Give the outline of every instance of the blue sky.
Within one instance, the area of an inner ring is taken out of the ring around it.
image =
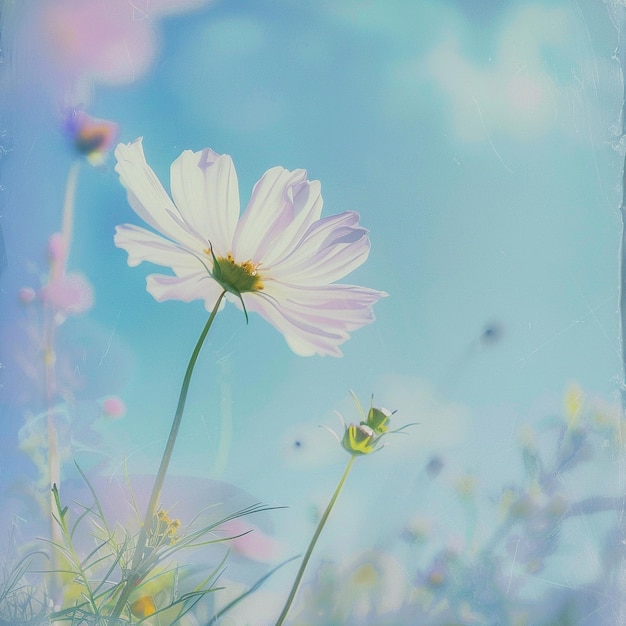
[[[301,360],[290,354],[277,335],[257,319],[246,329],[235,310],[224,314],[226,329],[214,337],[216,358],[227,356],[246,371],[235,410],[245,414],[282,412],[286,426],[294,421],[294,412],[307,421],[332,408],[348,387],[381,395],[377,380],[392,373],[430,381],[453,400],[481,412],[503,412],[500,421],[523,420],[541,395],[559,396],[572,379],[602,394],[611,394],[618,371],[616,329],[617,173],[620,159],[611,145],[618,112],[619,92],[610,42],[580,39],[589,23],[561,3],[513,4],[492,14],[485,5],[485,23],[468,20],[453,4],[437,3],[352,5],[289,5],[274,3],[219,3],[205,14],[165,24],[160,60],[145,81],[95,96],[98,113],[120,120],[123,141],[143,134],[148,158],[165,180],[169,163],[184,148],[210,147],[234,156],[243,202],[264,170],[272,166],[304,167],[321,182],[327,213],[358,209],[373,241],[370,259],[350,280],[389,291],[390,297],[376,305],[377,323],[354,334],[340,362],[323,359]],[[201,328],[202,306],[154,305],[140,288],[145,270],[124,270],[124,254],[117,253],[116,289],[166,326],[172,315],[197,316],[196,328]],[[504,327],[502,342],[472,360],[453,389],[446,389],[448,373],[487,324],[494,320]],[[134,217],[125,206],[121,189],[112,189],[108,216],[111,225]],[[155,342],[153,329],[140,322],[148,349],[172,355],[180,337]],[[118,329],[137,324],[126,309]],[[188,346],[195,332],[191,321],[185,325]],[[164,362],[154,358],[152,367],[161,373]],[[101,304],[115,313],[115,301]],[[603,43],[604,55],[591,55]],[[89,245],[109,246],[101,238]]]
[[[219,2],[196,12],[162,19],[156,59],[148,73],[124,86],[93,85],[89,112],[119,123],[121,142],[143,136],[147,160],[166,183],[169,165],[183,149],[210,148],[233,156],[243,205],[263,172],[274,165],[308,169],[310,179],[321,180],[326,215],[356,209],[373,242],[370,258],[348,281],[387,291],[390,297],[375,305],[377,322],[354,333],[341,359],[296,357],[269,324],[229,307],[219,316],[198,364],[173,468],[175,472],[208,475],[232,482],[268,503],[292,506],[278,526],[294,528],[294,546],[308,533],[307,506],[329,495],[346,459],[318,424],[336,425],[334,409],[355,420],[347,389],[398,410],[397,423],[420,422],[402,441],[356,467],[351,498],[360,504],[342,509],[344,523],[355,524],[356,510],[372,516],[363,499],[370,496],[374,507],[398,505],[403,490],[397,476],[417,476],[434,453],[444,453],[454,471],[483,474],[486,491],[493,487],[494,467],[500,479],[520,471],[511,456],[520,426],[559,411],[565,387],[574,380],[590,393],[613,401],[619,376],[617,282],[621,156],[615,148],[622,94],[614,52],[618,36],[603,6],[594,2],[412,2],[397,0],[291,3],[285,0]],[[149,267],[127,268],[125,253],[112,246],[113,227],[122,222],[140,223],[129,207],[110,160],[102,171],[83,169],[79,183],[73,263],[94,283],[97,304],[87,317],[67,322],[67,338],[89,336],[85,373],[94,380],[82,395],[120,394],[129,409],[124,419],[103,427],[104,436],[115,443],[115,470],[125,454],[131,471],[148,472],[158,462],[187,360],[207,315],[201,303],[156,303],[143,287]],[[1,278],[4,323],[15,324],[21,310],[12,305],[14,291],[43,271],[45,241],[57,222],[70,156],[57,133],[52,95],[40,86],[27,86],[7,98],[9,129],[18,138],[3,161],[1,215],[10,266]],[[487,324],[503,328],[502,338],[489,347],[476,343]],[[382,521],[367,532],[382,536],[391,528]],[[7,401],[4,414],[16,420],[20,410]],[[6,353],[0,357],[6,368],[16,367]]]

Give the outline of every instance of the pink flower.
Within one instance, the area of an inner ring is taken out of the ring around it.
[[[240,519],[234,519],[219,528],[233,538],[228,541],[228,546],[237,553],[249,559],[259,562],[270,563],[280,558],[284,551],[284,546],[278,541],[251,524]]]
[[[67,247],[60,233],[55,233],[49,237],[49,252],[51,267],[48,283],[39,290],[39,297],[44,303],[64,314],[80,314],[90,309],[93,305],[94,298],[93,289],[88,280],[81,273],[67,273],[65,267],[67,256]]]
[[[126,84],[134,81],[146,73],[155,59],[158,47],[158,23],[160,18],[166,15],[185,12],[208,4],[208,0],[108,0],[40,0],[32,6],[38,5],[27,25],[29,52],[34,45],[40,57],[40,64],[46,68],[45,78],[71,84],[83,81],[90,83],[94,81],[110,84]]]
[[[111,419],[118,419],[122,417],[126,414],[126,406],[122,399],[117,396],[110,396],[103,399],[101,403],[102,412],[107,417]]]
[[[26,305],[31,303],[36,299],[36,294],[35,290],[30,287],[21,287],[18,292],[18,298],[21,303]]]
[[[241,218],[237,177],[230,157],[206,149],[200,152],[184,151],[171,166],[172,201],[147,163],[140,139],[128,145],[120,144],[115,152],[121,182],[127,190],[129,203],[136,213],[163,236],[137,226],[127,224],[116,227],[115,244],[127,251],[130,267],[145,261],[173,268],[173,275],[154,274],[147,276],[147,289],[157,301],[203,299],[207,310],[212,310],[221,292],[226,290],[228,299],[259,314],[283,334],[290,348],[299,355],[342,355],[338,346],[347,340],[350,332],[374,320],[372,305],[387,293],[363,287],[334,283],[365,262],[370,247],[367,231],[358,225],[359,215],[352,211],[321,219],[322,201],[319,181],[307,181],[305,170],[289,171],[278,166],[268,170],[255,186],[249,203]]]
[[[82,274],[76,273],[68,273],[62,272],[41,288],[39,295],[42,301],[60,312],[67,314],[77,314],[84,313],[92,307],[94,299],[92,286],[89,282]]]

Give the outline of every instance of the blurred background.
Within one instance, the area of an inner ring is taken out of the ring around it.
[[[222,481],[266,504],[289,507],[273,513],[267,529],[280,543],[280,559],[302,552],[348,458],[320,423],[340,431],[336,410],[349,422],[359,418],[348,391],[397,411],[394,426],[420,422],[376,455],[358,460],[316,552],[316,559],[345,564],[370,547],[393,558],[403,576],[414,584],[437,550],[454,544],[477,554],[495,529],[504,488],[514,484],[530,486],[527,449],[558,457],[566,430],[585,413],[609,425],[585,451],[585,470],[571,476],[558,461],[548,464],[570,503],[620,495],[618,261],[620,241],[622,79],[617,52],[621,2],[490,0],[324,0],[294,3],[287,0],[183,1],[21,0],[0,5],[0,223],[6,244],[0,284],[0,484],[7,501],[20,501],[37,472],[23,426],[44,410],[36,329],[41,320],[29,295],[46,282],[48,236],[60,229],[68,170],[77,157],[62,127],[63,111],[71,106],[118,124],[120,142],[143,136],[147,160],[168,188],[169,166],[182,150],[209,147],[233,157],[244,207],[254,184],[269,167],[303,168],[322,184],[325,215],[356,209],[373,242],[368,261],[344,281],[387,291],[390,295],[375,306],[376,322],[353,333],[340,359],[295,356],[272,326],[229,305],[218,317],[198,361],[171,473]],[[59,396],[67,408],[63,438],[69,457],[100,476],[154,473],[166,439],[188,358],[207,316],[202,303],[156,302],[144,289],[149,265],[128,268],[125,253],[112,245],[115,225],[141,222],[128,205],[111,156],[101,167],[80,166],[69,270],[82,273],[93,286],[93,308],[65,320],[57,336]],[[609,513],[594,514],[558,523],[561,542],[549,564],[520,574],[532,598],[584,588],[605,570],[606,532],[615,522]],[[286,568],[271,581],[279,590],[295,573]],[[424,539],[419,551],[407,537],[412,531]],[[68,480],[77,472],[70,461],[62,469]],[[106,412],[105,400],[113,398],[119,410]]]

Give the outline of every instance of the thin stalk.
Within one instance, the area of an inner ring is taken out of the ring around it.
[[[60,466],[59,443],[53,417],[53,409],[54,399],[57,391],[55,362],[56,358],[55,347],[56,309],[48,304],[45,308],[44,323],[44,343],[43,352],[45,379],[47,447],[48,447],[48,484],[60,486]],[[67,178],[62,214],[62,243],[61,258],[53,255],[50,262],[49,281],[55,280],[65,271],[71,243],[72,235],[75,198],[80,163],[76,160],[70,167]],[[61,586],[60,574],[56,573],[52,575],[51,588],[51,594],[55,601]],[[50,519],[51,528],[50,533],[53,542],[57,542],[61,539],[60,530],[51,514]],[[53,550],[51,557],[54,571],[58,570],[57,556]],[[54,496],[50,493],[50,507],[53,512],[55,504]]]
[[[226,292],[224,290],[218,298],[210,315],[202,331],[190,358],[183,381],[176,410],[165,449],[163,454],[139,535],[130,568],[131,572],[128,577],[112,613],[112,617],[116,618],[120,616],[133,589],[146,572],[138,571],[139,566],[143,560],[149,532],[152,525],[178,433],[183,416],[188,390],[194,367],[203,344]]]
[[[622,180],[622,193],[623,195],[620,209],[622,224],[622,230],[620,246],[619,296],[620,326],[620,341],[622,365],[622,378],[620,388],[622,407],[623,412],[626,413],[626,164],[625,162]]]
[[[318,539],[330,515],[354,462],[356,456],[352,455],[350,460],[326,509],[319,522],[307,549],[300,567],[293,584],[289,595],[282,611],[275,626],[282,626],[287,616],[300,584],[302,578]]]
[[[69,170],[64,201],[62,227],[61,233],[64,245],[64,264],[67,266],[73,235],[75,196],[80,165],[80,160],[76,160],[71,166]]]
[[[55,505],[58,517],[56,520],[62,532],[64,542],[67,550],[72,560],[71,566],[77,570],[77,581],[84,586],[83,596],[88,602],[95,615],[98,614],[98,609],[89,579],[81,561],[74,547],[72,539],[72,534],[69,529],[65,518],[67,511],[61,505],[57,485],[55,484],[51,490]]]
[[[622,496],[622,502],[621,513],[618,518],[621,531],[621,536],[615,545],[619,547],[618,557],[619,563],[618,584],[622,591],[616,615],[618,621],[623,623],[626,618],[626,565],[626,553],[624,546],[626,539],[626,520],[624,514],[624,506],[626,499],[624,492],[624,484],[626,480],[626,458],[623,445],[624,441],[623,425],[626,412],[626,158],[622,175],[622,201],[620,207],[622,230],[620,244],[619,293],[620,328],[620,340],[622,367],[620,384],[621,410],[618,435],[620,446],[620,455],[618,461],[618,482]],[[621,113],[622,139],[626,136],[626,46],[623,41],[623,35],[626,29],[626,14],[623,8],[619,8],[618,35],[618,56],[620,64],[622,83],[624,88]]]

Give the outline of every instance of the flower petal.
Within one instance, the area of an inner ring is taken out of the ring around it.
[[[295,249],[311,226],[320,218],[323,202],[321,194],[321,186],[319,181],[306,181],[299,184],[297,189],[290,190],[290,194],[294,196],[294,206],[296,213],[291,223],[280,229],[276,234],[271,236],[271,245],[264,246],[263,264],[268,266],[287,255]]]
[[[264,270],[274,278],[282,281],[313,285],[321,285],[328,284],[340,279],[358,267],[366,260],[369,253],[370,245],[366,229],[353,226],[358,223],[358,214],[350,211],[337,215],[319,220],[310,228],[305,237],[291,254],[269,267],[264,263]]]
[[[290,171],[280,167],[276,167],[267,171],[255,186],[249,203],[237,227],[233,244],[233,253],[236,259],[243,261],[248,260],[260,262],[266,253],[270,251],[278,239],[284,237],[286,231],[292,231],[285,241],[293,239],[299,230],[305,231],[313,221],[319,218],[322,206],[319,184],[316,180],[312,183],[306,180],[306,171],[301,169]]]
[[[280,306],[288,310],[293,317],[312,322],[323,327],[334,328],[340,328],[351,331],[372,322],[375,318],[371,307],[380,299],[389,295],[385,292],[363,287],[344,284],[336,284],[319,287],[306,287],[275,282],[266,289],[266,295],[278,302]]]
[[[127,190],[128,201],[132,208],[144,221],[163,234],[189,248],[198,248],[198,242],[195,236],[186,229],[175,206],[153,171],[146,162],[142,145],[142,138],[130,144],[119,144],[115,151],[117,162],[115,169],[119,173],[121,183]]]
[[[321,288],[312,287],[306,288],[272,282],[272,290],[267,289],[266,293],[244,294],[244,300],[249,310],[257,312],[283,334],[288,344],[295,353],[304,356],[309,356],[313,354],[342,356],[338,346],[349,338],[349,332],[373,321],[374,317],[371,307],[376,301],[388,294],[376,290],[348,285],[331,285]]]
[[[363,234],[367,232],[364,228],[358,228],[359,214],[350,210],[342,213],[317,220],[308,230],[292,254],[290,260],[294,258],[306,258],[312,256],[318,250],[323,247],[327,246],[340,239],[349,235],[354,230],[359,230]]]
[[[292,351],[301,356],[311,356],[315,354],[340,357],[343,353],[336,347],[350,337],[347,333],[329,333],[320,329],[291,318],[285,309],[269,299],[247,297],[248,293],[243,295],[248,310],[258,313],[281,333]]]
[[[145,261],[160,265],[171,267],[177,274],[182,273],[199,272],[203,270],[208,274],[208,270],[197,257],[177,244],[143,228],[129,224],[117,225],[114,240],[116,246],[125,250],[128,254],[128,266],[136,266]]]
[[[173,163],[170,171],[172,196],[184,220],[206,247],[210,241],[217,256],[224,256],[230,251],[240,209],[237,177],[230,155],[219,155],[208,148],[200,152],[184,151]]]
[[[159,302],[172,299],[188,302],[198,299],[204,299],[205,307],[208,311],[212,310],[223,289],[207,274],[196,273],[180,277],[157,274],[148,275],[146,279],[147,291]]]

